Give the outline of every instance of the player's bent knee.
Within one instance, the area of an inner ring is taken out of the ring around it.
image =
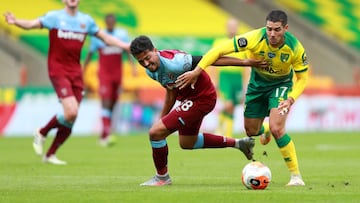
[[[273,126],[272,129],[270,126],[270,131],[272,135],[276,138],[280,138],[281,136],[285,134],[285,129],[282,127]]]
[[[76,120],[78,113],[77,111],[71,111],[69,112],[65,112],[64,117],[66,121],[70,122],[74,122]]]
[[[258,131],[253,129],[245,129],[246,135],[249,137],[254,136],[258,134]]]
[[[194,144],[190,143],[181,143],[180,141],[180,145],[181,149],[188,150],[192,150],[194,148]]]
[[[161,140],[166,138],[166,137],[162,131],[160,129],[152,127],[153,128],[150,128],[149,132],[149,136],[150,140]]]
[[[157,139],[158,135],[157,131],[153,128],[150,128],[149,132],[148,130],[148,133],[150,140],[159,140]]]

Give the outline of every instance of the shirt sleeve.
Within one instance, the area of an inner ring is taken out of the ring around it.
[[[98,38],[94,37],[95,36],[91,36],[90,41],[89,51],[91,52],[95,52],[98,48]]]
[[[233,44],[234,44],[234,48],[236,52],[249,50],[253,50],[259,43],[260,42],[265,39],[266,32],[265,28],[261,28],[263,29],[258,29],[245,33],[241,35],[235,36]]]
[[[155,74],[156,73],[153,73],[147,69],[146,70],[146,74],[152,79],[156,81],[157,81]]]
[[[258,29],[246,33],[241,35],[236,36],[233,38],[220,43],[214,47],[208,52],[204,55],[202,60],[199,62],[198,66],[203,69],[211,65],[221,56],[222,56],[236,52],[250,50],[254,49],[255,47],[262,38],[264,34],[265,30],[263,29]]]
[[[95,35],[99,30],[99,28],[96,24],[93,18],[89,16],[88,32],[90,35]]]
[[[123,41],[129,43],[130,42],[130,38],[128,33],[125,29],[123,32],[124,32],[123,39]]]
[[[208,51],[203,57],[198,64],[199,67],[203,69],[204,69],[211,65],[221,56],[231,53],[235,52],[234,45],[235,38],[224,41]]]
[[[308,78],[308,69],[309,67],[305,51],[301,44],[299,42],[299,46],[297,48],[295,53],[293,66],[296,78],[292,91],[289,93],[288,97],[292,97],[295,100],[301,95],[305,88],[307,84]]]
[[[49,29],[49,30],[54,28],[56,24],[57,17],[58,15],[56,11],[51,11],[47,13],[39,18],[42,27]]]

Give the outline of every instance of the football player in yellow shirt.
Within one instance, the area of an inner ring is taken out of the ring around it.
[[[213,66],[213,71],[212,77],[213,81],[217,84],[217,88],[222,102],[223,103],[221,111],[219,115],[219,124],[218,128],[219,134],[223,134],[227,137],[233,137],[233,124],[234,112],[236,105],[243,105],[243,101],[245,98],[246,87],[249,80],[250,71],[250,67],[229,66],[221,67],[217,67]],[[213,47],[215,47],[223,42],[233,38],[237,35],[239,27],[238,19],[231,18],[227,21],[226,26],[227,36],[225,37],[215,39],[213,43]],[[246,52],[238,52],[236,53],[232,53],[226,56],[237,57],[235,58],[247,59]]]
[[[266,18],[266,26],[235,37],[210,50],[209,52],[205,54],[194,70],[179,76],[176,82],[180,89],[188,85],[194,86],[198,74],[221,56],[231,53],[248,50],[251,54],[250,58],[262,59],[268,62],[268,68],[252,68],[250,79],[246,95],[246,105],[244,115],[244,123],[246,132],[248,136],[255,136],[262,135],[263,139],[262,143],[267,144],[270,140],[270,136],[266,136],[262,124],[266,116],[269,116],[270,131],[276,142],[278,147],[291,175],[288,186],[301,186],[305,185],[300,173],[295,147],[291,138],[285,130],[287,115],[291,107],[303,91],[306,85],[308,77],[308,63],[304,48],[298,39],[288,31],[287,14],[280,10],[275,10],[270,12]],[[292,79],[295,73],[296,79],[294,83]]]

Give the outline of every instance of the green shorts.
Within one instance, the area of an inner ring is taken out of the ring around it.
[[[219,75],[219,86],[220,98],[226,101],[232,101],[233,105],[239,104],[242,99],[243,91],[243,83],[242,76],[241,72],[220,72]]]
[[[272,108],[277,108],[279,103],[287,98],[288,94],[292,88],[292,82],[287,82],[289,83],[284,83],[264,88],[265,87],[254,87],[253,85],[249,84],[246,95],[246,98],[244,116],[247,118],[264,118],[268,116]]]

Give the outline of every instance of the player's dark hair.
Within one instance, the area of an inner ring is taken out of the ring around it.
[[[133,40],[132,41],[130,45],[130,51],[132,55],[136,55],[141,53],[147,50],[151,50],[150,51],[154,49],[152,42],[149,37],[142,35],[137,37]]]
[[[110,13],[105,16],[105,20],[110,19],[108,18],[116,19],[115,15],[112,13]]]
[[[282,26],[288,25],[287,24],[287,15],[284,11],[280,10],[275,10],[271,11],[268,15],[267,14],[266,21],[277,22],[281,22]]]

